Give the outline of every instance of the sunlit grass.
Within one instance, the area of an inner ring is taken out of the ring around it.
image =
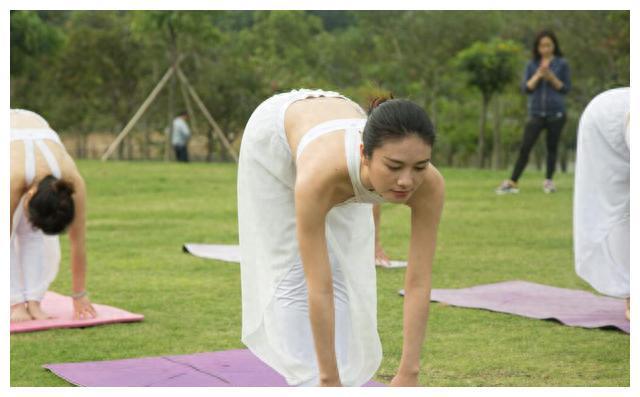
[[[180,252],[184,241],[237,244],[236,189],[236,167],[232,164],[184,164],[149,162],[112,162],[82,161],[78,164],[87,182],[89,194],[88,236],[89,286],[92,301],[112,305],[146,315],[143,323],[11,335],[11,386],[63,386],[69,384],[41,368],[45,363],[116,359],[244,348],[240,341],[241,317],[239,266],[196,258]],[[497,196],[492,192],[507,172],[443,169],[448,189],[433,273],[433,288],[455,288],[516,279],[592,291],[573,271],[571,230],[572,175],[557,175],[558,193],[546,196],[541,189],[543,174],[529,171],[522,177],[519,195]],[[423,351],[423,386],[629,386],[629,337],[621,332],[567,327],[551,321],[540,321],[486,311],[456,308],[434,303],[431,307],[428,335]],[[378,269],[378,320],[385,355],[376,380],[389,381],[399,362],[402,343],[402,299],[396,293],[402,287],[403,269]],[[406,259],[409,233],[409,210],[399,206],[383,206],[381,238],[389,254],[396,259]],[[65,294],[71,291],[67,237],[62,238],[62,268],[51,289]]]

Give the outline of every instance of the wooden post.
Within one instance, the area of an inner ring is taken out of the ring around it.
[[[190,84],[188,80],[177,64],[176,66],[176,72],[180,80],[184,83],[188,90],[188,91],[209,123],[215,132],[221,140],[223,144],[237,163],[239,158],[226,138],[224,134],[207,109],[202,101],[198,95]]]
[[[142,116],[147,109],[167,82],[174,72],[174,67],[171,66],[134,115],[124,128],[110,145],[101,158],[102,161],[106,161],[124,138],[131,130]]]
[[[186,109],[190,119],[191,129],[196,133],[194,134],[199,134],[195,118],[195,114],[191,105],[191,100],[190,102],[189,96],[184,85],[181,80],[179,80],[181,93],[186,107]]]

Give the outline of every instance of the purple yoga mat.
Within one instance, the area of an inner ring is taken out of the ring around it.
[[[259,359],[248,350],[244,349],[186,355],[153,357],[106,361],[72,363],[50,364],[42,366],[56,375],[77,386],[102,387],[260,387],[283,387],[287,385],[283,377]],[[364,386],[377,387],[386,385],[371,381]]]
[[[184,253],[188,253],[194,256],[206,259],[211,259],[234,263],[239,263],[241,259],[240,253],[240,249],[238,245],[203,244],[193,243],[185,243],[182,248]],[[402,268],[407,267],[407,261],[389,261],[388,265],[376,264],[376,266],[387,268]]]
[[[431,300],[461,307],[485,309],[498,312],[513,314],[536,319],[555,319],[566,325],[589,328],[608,327],[616,327],[625,332],[630,333],[630,323],[625,316],[625,304],[623,300],[595,295],[589,292],[548,286],[530,282],[516,280],[461,289],[433,289],[431,293]],[[404,296],[404,290],[400,290],[400,294]]]

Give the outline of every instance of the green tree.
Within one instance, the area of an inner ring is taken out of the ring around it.
[[[477,42],[458,53],[456,57],[460,69],[467,73],[467,84],[478,89],[482,96],[482,108],[480,120],[480,128],[478,138],[478,165],[481,169],[485,163],[485,135],[488,106],[493,96],[499,93],[515,78],[518,56],[521,52],[521,47],[512,41],[495,39],[488,42]]]
[[[57,80],[50,78],[55,62],[65,43],[65,35],[60,26],[52,23],[48,19],[45,12],[27,11],[10,11],[10,76],[11,108],[24,108],[40,112],[50,113],[49,105],[57,96]]]
[[[68,100],[60,101],[56,106],[60,108],[62,115],[58,121],[61,127],[72,127],[82,135],[96,129],[109,130],[117,130],[125,124],[140,100],[138,85],[144,72],[143,63],[144,57],[141,57],[142,44],[131,35],[127,14],[117,11],[105,11],[99,12],[84,11],[73,13],[65,25],[68,36],[66,47],[62,50],[56,66],[56,76],[60,83],[60,88]]]

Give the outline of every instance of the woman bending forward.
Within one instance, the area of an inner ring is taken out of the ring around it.
[[[368,117],[358,105],[336,92],[303,89],[276,95],[260,104],[248,121],[242,141],[238,174],[238,205],[243,311],[242,341],[261,359],[285,377],[290,385],[359,386],[371,380],[383,358],[377,329],[376,298],[376,272],[374,262],[374,226],[371,205],[387,202],[408,205],[411,209],[411,236],[405,285],[402,358],[391,385],[416,386],[420,369],[420,356],[427,323],[431,285],[431,269],[436,243],[436,236],[444,199],[444,182],[442,176],[430,162],[435,133],[432,125],[423,109],[408,100],[373,101]]]

